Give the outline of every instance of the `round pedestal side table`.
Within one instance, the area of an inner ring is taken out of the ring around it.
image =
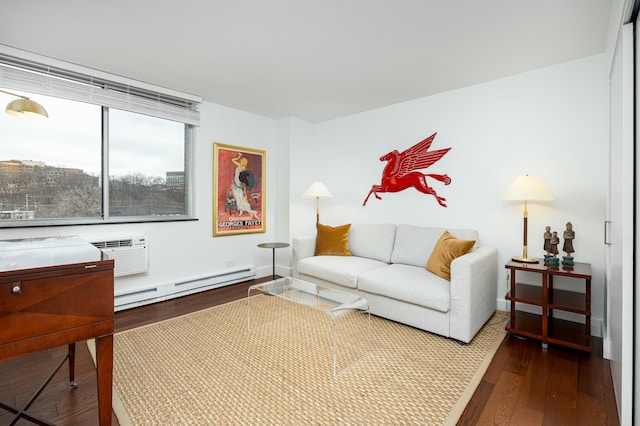
[[[280,248],[284,248],[289,247],[289,243],[275,242],[272,242],[268,243],[263,243],[256,245],[260,248],[263,248],[272,249],[272,279],[274,280],[276,279],[275,268],[275,249]]]

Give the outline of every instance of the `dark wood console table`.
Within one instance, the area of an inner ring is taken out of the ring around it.
[[[505,328],[509,332],[541,341],[544,348],[550,343],[590,352],[591,348],[591,282],[592,276],[590,263],[576,263],[571,266],[550,266],[542,263],[536,264],[528,264],[511,261],[504,266],[510,271],[510,288],[505,298],[510,302],[510,319]],[[574,291],[555,289],[553,283],[554,277],[565,277],[585,282]],[[540,274],[541,285],[534,285],[519,283],[516,277],[518,271]],[[555,318],[553,314],[554,310],[581,315],[584,319],[584,324]],[[540,307],[541,314],[534,314],[516,309],[516,303]]]
[[[15,414],[15,421],[21,418],[37,424],[51,424],[47,421],[26,412],[27,410],[67,359],[71,386],[77,386],[74,379],[75,343],[95,337],[99,409],[99,425],[111,426],[113,355],[114,297],[113,260],[107,260],[102,252],[89,243],[77,237],[54,237],[37,239],[0,241],[0,340],[0,361],[68,344],[68,354],[26,405],[20,409],[0,401],[0,407]]]

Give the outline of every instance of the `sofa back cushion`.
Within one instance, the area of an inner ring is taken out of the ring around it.
[[[381,261],[386,263],[390,263],[396,234],[396,224],[362,224],[354,223],[351,227],[349,235],[349,247],[353,256],[363,257]]]
[[[473,250],[478,246],[478,231],[470,229],[456,229],[436,227],[425,227],[401,224],[397,226],[395,242],[391,258],[392,263],[406,264],[425,268],[429,258],[437,242],[443,233],[448,230],[456,238],[468,240],[476,240]]]

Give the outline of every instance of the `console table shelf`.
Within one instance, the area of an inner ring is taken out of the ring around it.
[[[511,261],[504,267],[510,271],[510,289],[505,298],[510,301],[511,309],[510,319],[505,328],[508,332],[541,341],[544,348],[550,343],[590,352],[590,342],[591,266],[586,263],[577,263],[572,266],[563,266],[555,267],[542,264],[527,264]],[[573,279],[584,280],[584,292],[555,289],[553,285],[553,279],[557,276],[569,277]],[[518,283],[516,275],[518,271],[535,273],[541,275],[541,285],[535,285]],[[562,311],[582,315],[584,319],[584,323],[569,321],[553,317],[554,311]],[[542,313],[538,314],[517,310],[516,303],[538,307]]]

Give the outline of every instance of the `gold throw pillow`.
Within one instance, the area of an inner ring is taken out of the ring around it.
[[[452,260],[469,252],[475,244],[475,240],[462,240],[457,238],[446,230],[439,239],[431,255],[428,260],[426,267],[427,270],[441,277],[450,281],[450,267]]]
[[[349,250],[349,233],[351,224],[347,224],[339,226],[333,227],[317,223],[317,230],[315,256],[316,255],[352,256]]]

